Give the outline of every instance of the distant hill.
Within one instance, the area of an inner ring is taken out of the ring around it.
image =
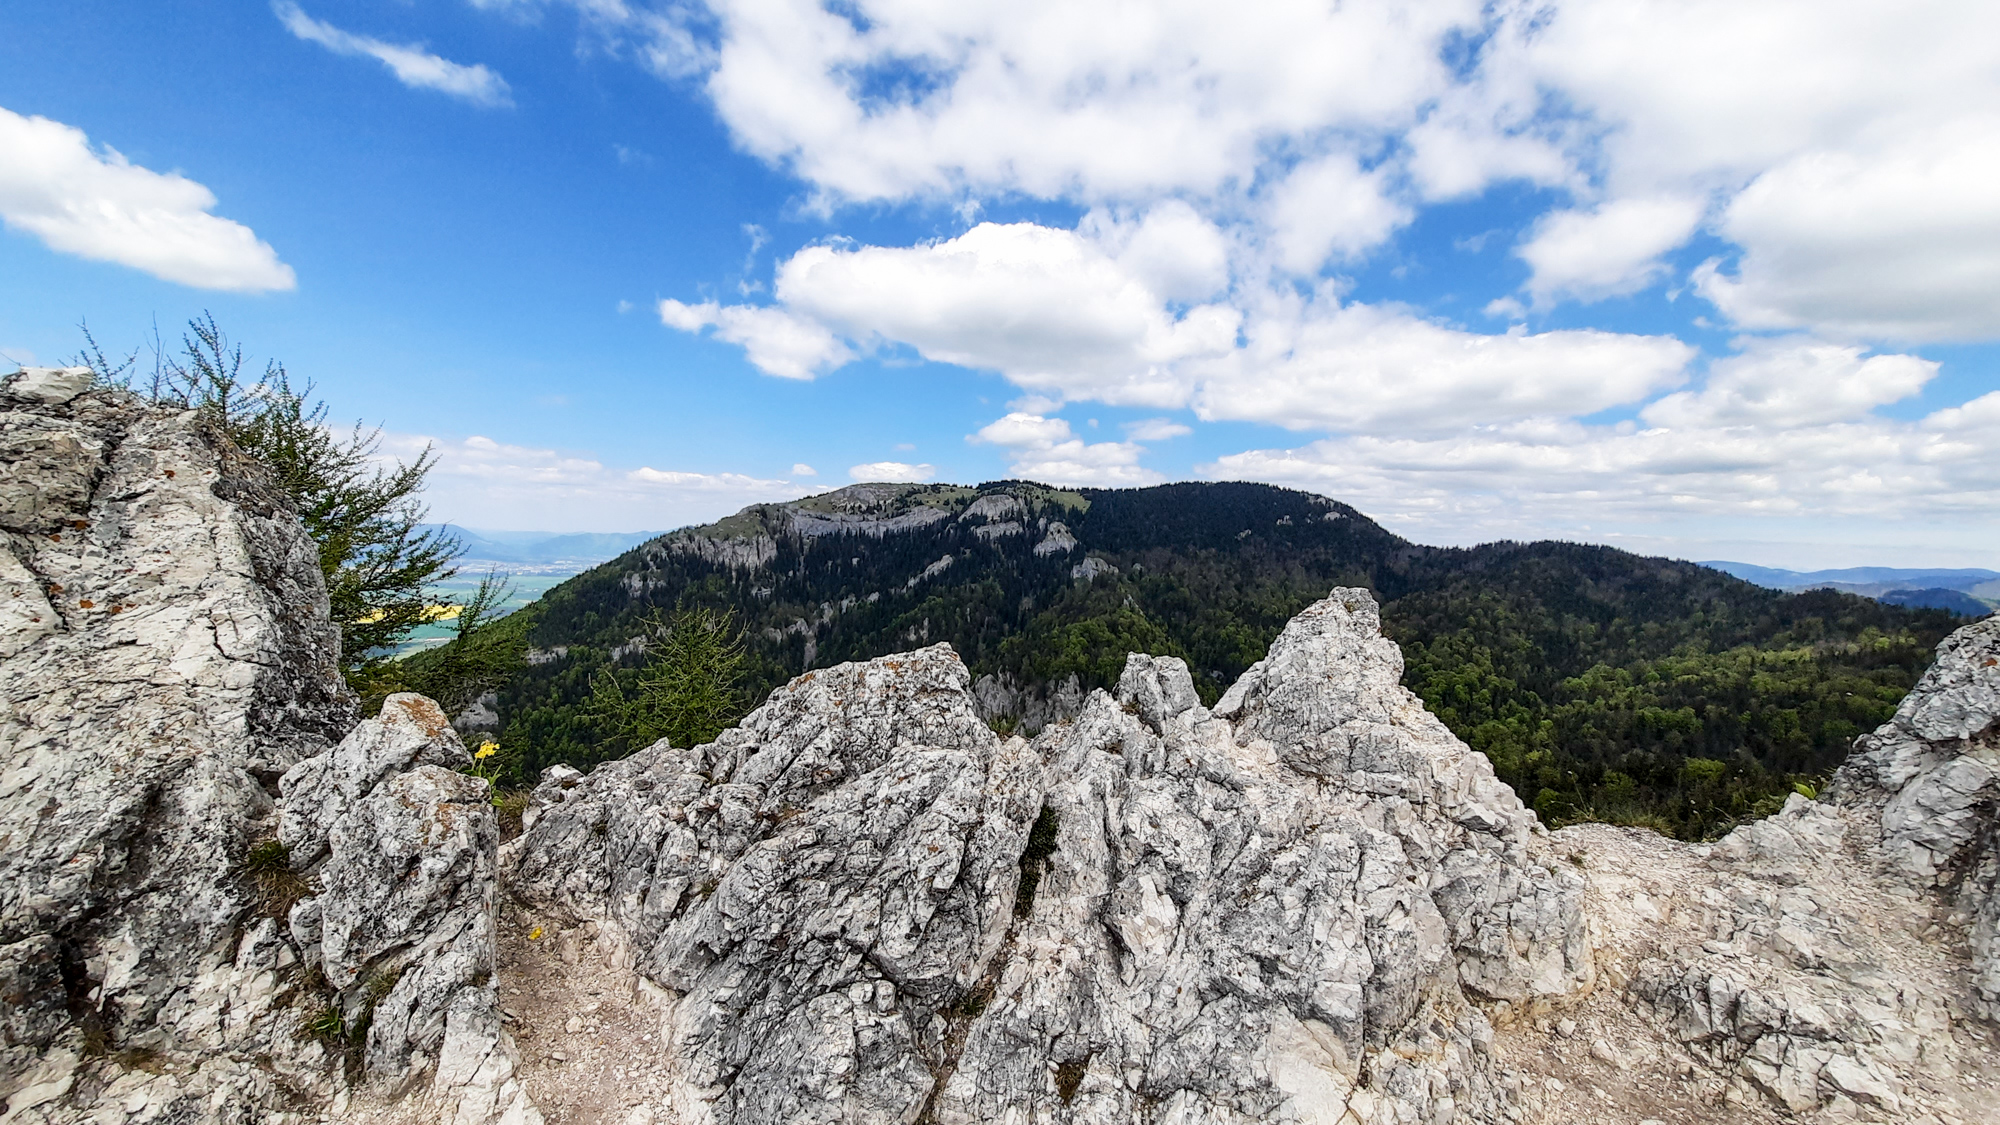
[[[1968,617],[1983,617],[1993,612],[1993,607],[1988,603],[1960,590],[1933,587],[1922,589],[1897,589],[1878,595],[1878,600],[1893,605],[1942,609]]]
[[[583,766],[629,752],[588,705],[598,671],[609,668],[629,697],[645,658],[645,618],[683,605],[729,610],[747,633],[750,701],[808,669],[949,640],[974,673],[982,709],[996,725],[1032,729],[1073,709],[1083,689],[1114,684],[1129,651],[1183,656],[1209,701],[1259,658],[1285,622],[1336,584],[1370,587],[1382,603],[1385,628],[1406,653],[1405,683],[1548,819],[1607,818],[1698,837],[1775,806],[1791,788],[1837,766],[1855,735],[1886,720],[1958,619],[1941,610],[1895,606],[1832,590],[1780,593],[1701,565],[1574,543],[1494,543],[1467,549],[1422,546],[1396,536],[1350,506],[1316,495],[1250,483],[1177,484],[1133,490],[1064,490],[1006,481],[980,485],[860,485],[786,504],[759,504],[716,523],[659,536],[555,587],[507,622],[528,644],[528,660],[496,699],[508,764],[523,779],[558,761]]]
[[[1707,561],[1702,564],[1765,587],[1790,591],[1821,588],[1842,590],[1884,600],[1891,604],[1932,606],[1978,617],[2000,607],[2000,572],[1981,568],[1943,569],[1864,567],[1800,572],[1726,561]],[[1949,599],[1936,591],[1956,592],[1962,596]]]
[[[601,533],[555,533],[535,531],[509,531],[475,530],[451,524],[422,525],[428,529],[439,529],[459,540],[466,548],[464,559],[470,564],[490,562],[542,565],[569,563],[587,565],[611,559],[635,546],[658,536],[659,532]]]

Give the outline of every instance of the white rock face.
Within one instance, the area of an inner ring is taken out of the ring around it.
[[[1990,1020],[2000,1020],[2000,810],[2000,667],[2000,617],[1990,617],[1955,632],[1939,646],[1937,660],[1887,724],[1856,742],[1855,751],[1836,778],[1832,799],[1880,815],[1879,848],[1895,871],[1919,883],[1942,889],[1971,922],[1969,937],[1976,1007]]]
[[[970,991],[1005,935],[1027,834],[1041,804],[1041,766],[1022,739],[1002,741],[973,713],[966,670],[947,646],[807,673],[715,742],[689,751],[660,744],[581,779],[572,771],[555,771],[537,793],[534,822],[505,852],[514,892],[541,908],[617,930],[639,972],[676,995],[664,1024],[678,1081],[671,1107],[691,1121],[910,1121],[922,1109],[935,1083],[931,1066],[948,1028],[939,1011]]]
[[[192,414],[147,407],[122,392],[90,391],[87,369],[20,372],[0,384],[0,877],[0,1116],[7,1122],[294,1122],[325,1119],[348,1100],[347,1045],[309,1033],[322,1008],[373,1019],[355,1058],[377,1097],[420,1075],[436,1073],[423,1114],[466,1125],[539,1120],[512,1076],[492,994],[495,825],[485,782],[449,770],[468,759],[433,703],[410,696],[392,702],[388,719],[361,724],[343,681],[315,548],[281,494],[241,453]],[[252,847],[285,831],[299,875],[290,879],[266,851],[262,873],[250,869]],[[316,892],[283,918],[272,916],[297,889]],[[340,991],[313,984],[309,970],[323,966]]]
[[[423,696],[396,693],[385,700],[379,717],[362,722],[331,752],[301,762],[283,777],[280,835],[296,868],[313,875],[317,893],[299,901],[289,914],[289,931],[308,963],[320,969],[349,1027],[367,1026],[360,1067],[368,1078],[391,1090],[404,1090],[431,1068],[430,1101],[445,1108],[444,1119],[462,1125],[541,1120],[514,1074],[518,1058],[503,1028],[496,996],[495,863],[499,832],[487,782],[457,771],[473,761],[439,706]]]
[[[1581,990],[1590,982],[1577,873],[1545,860],[1531,815],[1395,681],[1401,666],[1364,591],[1340,591],[1291,626],[1231,701],[1233,722],[1201,709],[1184,664],[1134,655],[1116,696],[1093,692],[1077,721],[1048,728],[1034,744],[998,738],[977,719],[965,669],[945,646],[808,674],[712,745],[684,751],[661,745],[584,777],[557,771],[538,792],[534,825],[505,852],[512,889],[534,908],[621,932],[637,971],[669,994],[666,1046],[676,1078],[668,1108],[685,1121],[1117,1121],[1450,1120],[1453,1113],[1499,1110],[1487,1017],[1468,994],[1530,1008]],[[1021,857],[1038,816],[1056,825],[1053,852],[1024,880]]]
[[[297,1027],[298,1017],[272,1005],[278,975],[298,959],[255,912],[255,890],[238,872],[250,843],[273,829],[277,810],[266,786],[301,757],[323,751],[353,720],[314,550],[295,517],[252,467],[185,416],[143,409],[127,396],[86,391],[87,371],[21,373],[0,384],[0,721],[0,863],[0,1089],[16,1120],[32,1120],[21,1091],[34,1088],[35,1114],[56,1118],[93,1082],[84,1041],[196,1060],[175,1093],[132,1091],[136,1105],[284,1105],[276,1084],[314,1062],[295,1053],[270,1073],[249,1065],[250,1054]]]

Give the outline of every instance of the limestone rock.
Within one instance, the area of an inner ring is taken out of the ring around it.
[[[495,988],[498,825],[486,781],[458,772],[473,761],[437,703],[417,694],[392,694],[377,717],[361,723],[328,753],[299,763],[282,780],[281,836],[296,867],[313,876],[318,891],[291,910],[289,933],[331,988],[346,1026],[367,1028],[360,1069],[369,1079],[399,1092],[434,1068],[429,1096],[458,1125],[540,1120],[513,1072],[519,1058],[501,1023]]]
[[[27,371],[0,384],[0,720],[0,839],[7,840],[0,882],[0,973],[10,984],[0,1002],[0,1096],[12,1096],[16,1120],[32,1119],[20,1093],[35,1088],[39,1115],[54,1117],[97,1082],[88,1059],[61,1094],[36,1077],[88,1039],[118,1050],[167,1052],[188,1060],[216,1105],[283,1107],[272,1073],[230,1062],[295,1028],[297,1017],[272,1005],[277,973],[295,962],[241,870],[249,846],[276,826],[270,782],[301,757],[321,751],[353,722],[314,548],[286,503],[257,468],[191,415],[146,408],[122,393],[86,390],[88,371]]]
[[[392,698],[385,718],[361,724],[339,671],[339,633],[330,620],[315,546],[266,474],[195,413],[151,407],[121,392],[88,389],[89,371],[22,372],[0,384],[0,834],[0,1092],[6,1122],[305,1122],[349,1103],[346,1050],[320,1016],[328,1007],[369,1032],[356,1061],[391,1085],[434,1070],[432,1089],[407,1107],[454,1125],[530,1125],[539,1119],[514,1077],[492,990],[495,821],[485,782],[451,770],[470,761],[434,703],[414,696]],[[292,845],[293,873],[274,860],[273,835]],[[322,993],[309,969],[323,968],[345,991]]]
[[[510,889],[536,911],[613,930],[639,975],[666,992],[673,1111],[690,1122],[1071,1120],[1076,1121],[1334,1119],[1446,1121],[1456,1112],[1499,1112],[1505,1099],[1485,1054],[1492,1030],[1474,997],[1547,1003],[1588,986],[1579,876],[1546,862],[1529,813],[1394,681],[1401,669],[1365,591],[1338,591],[1279,638],[1254,685],[1236,694],[1235,723],[1202,709],[1185,666],[1171,658],[1131,657],[1117,696],[1093,692],[1076,721],[1052,726],[1033,744],[997,737],[978,720],[966,670],[944,646],[807,674],[711,745],[681,750],[662,744],[586,775],[553,769],[537,792],[530,829],[504,851]],[[1364,674],[1332,688],[1309,678],[1354,665]],[[1021,859],[1038,820],[1054,852]]]
[[[1981,1076],[1996,1051],[1991,1020],[2000,985],[1993,944],[1995,802],[1994,772],[2000,630],[1990,619],[1961,629],[1940,646],[1938,659],[1885,726],[1861,738],[1823,801],[1793,795],[1779,814],[1741,827],[1711,846],[1689,847],[1636,831],[1577,825],[1554,836],[1591,873],[1591,912],[1607,971],[1631,981],[1625,994],[1593,997],[1584,1008],[1594,1031],[1638,1045],[1616,1079],[1643,1101],[1635,1110],[1662,1117],[1730,1091],[1744,1113],[1763,1111],[1851,1120],[1981,1122],[2000,1116],[2000,1100]],[[1545,1068],[1546,1048],[1529,1038],[1502,1046],[1528,1069]],[[1537,1107],[1558,1118],[1576,1107],[1553,1094]],[[1711,1090],[1676,1104],[1676,1089]]]
[[[965,667],[942,645],[915,652],[807,673],[711,744],[691,749],[655,746],[585,777],[554,770],[537,792],[534,822],[507,850],[512,890],[541,908],[615,929],[642,974],[676,994],[665,1024],[679,1082],[675,1108],[691,1118],[749,1122],[802,1120],[909,1121],[928,1099],[946,1021],[939,1012],[969,992],[1006,931],[1024,840],[1040,806],[1041,770],[1022,739],[1002,741],[973,713]]]

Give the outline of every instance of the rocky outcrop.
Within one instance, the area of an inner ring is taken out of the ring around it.
[[[474,762],[438,705],[421,695],[395,694],[385,700],[379,717],[362,723],[329,753],[303,761],[283,776],[280,836],[293,867],[315,890],[288,910],[287,927],[309,968],[318,970],[343,1025],[361,1036],[358,1071],[382,1089],[400,1093],[430,1075],[429,1100],[443,1108],[443,1119],[463,1125],[540,1120],[514,1075],[516,1056],[503,1027],[496,995],[495,862],[499,831],[487,781],[459,772]]]
[[[485,782],[453,770],[469,760],[433,703],[399,696],[384,719],[361,723],[343,680],[316,548],[265,473],[194,412],[155,408],[119,391],[92,390],[87,369],[38,369],[0,381],[0,909],[0,1092],[5,1122],[296,1122],[354,1117],[361,1104],[431,1074],[414,1112],[466,1124],[537,1119],[510,1073],[492,990],[495,823]]]
[[[1988,620],[1962,629],[1941,644],[1937,661],[1887,724],[1860,740],[1823,801],[1795,795],[1778,815],[1742,827],[1711,846],[1687,847],[1638,830],[1592,825],[1563,829],[1553,839],[1589,871],[1600,959],[1621,988],[1593,997],[1571,1016],[1569,1034],[1526,1034],[1512,1052],[1524,1072],[1557,1079],[1527,1083],[1526,1103],[1555,1120],[1605,1102],[1592,1089],[1641,1117],[1981,1122],[2000,1118],[1993,1025],[1996,969],[1992,939],[1996,764],[2000,764],[2000,627]],[[1549,1063],[1572,1043],[1574,1063],[1559,1077]]]
[[[529,831],[502,854],[519,926],[556,935],[546,954],[516,940],[513,968],[529,981],[527,1086],[568,1101],[580,1119],[650,1122],[1263,1122],[1993,1120],[1992,950],[1994,625],[1960,631],[1890,725],[1863,741],[1827,801],[1795,797],[1782,812],[1711,845],[1689,846],[1644,831],[1589,824],[1551,833],[1400,684],[1401,662],[1364,590],[1339,590],[1298,617],[1211,710],[1178,659],[1132,656],[1120,682],[1025,744],[977,724],[1000,684],[977,685],[944,646],[806,675],[709,747],[651,749],[587,775],[555,769],[536,793]],[[585,1020],[554,999],[580,987],[592,997]]]
[[[5,982],[0,1081],[16,1121],[86,1094],[97,1073],[87,1055],[191,1059],[192,1071],[123,1095],[145,1106],[215,1103],[280,1107],[287,1068],[265,1073],[248,1059],[297,1021],[272,1003],[278,976],[297,961],[257,912],[259,893],[241,869],[252,843],[275,826],[276,806],[266,785],[303,757],[323,751],[353,722],[314,548],[286,503],[255,468],[189,415],[146,409],[126,395],[87,391],[88,370],[20,372],[0,387],[0,604],[7,608],[0,709],[0,838],[5,840],[5,877],[0,879],[0,976]]]
[[[1364,591],[1342,591],[1295,622],[1214,715],[1200,706],[1184,664],[1135,655],[1116,694],[1093,693],[1076,722],[1054,725],[1032,744],[995,735],[977,717],[965,667],[943,646],[802,676],[714,744],[685,751],[660,745],[585,777],[559,770],[537,791],[532,826],[504,853],[512,892],[568,925],[586,924],[663,994],[668,1109],[687,1121],[1265,1120],[1287,1113],[1306,1119],[1443,1121],[1500,1107],[1484,1002],[1535,1011],[1590,984],[1579,874],[1546,856],[1531,813],[1397,683],[1401,663]]]

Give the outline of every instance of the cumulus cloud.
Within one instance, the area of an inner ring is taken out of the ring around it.
[[[1139,6],[1081,6],[1052,0],[988,1],[921,7],[869,5],[852,19],[813,0],[725,1],[711,5],[719,25],[718,47],[706,90],[746,148],[844,199],[894,199],[959,190],[1108,199],[1158,194],[1215,192],[1257,165],[1263,145],[1282,136],[1341,130],[1378,133],[1414,122],[1420,106],[1446,88],[1450,75],[1435,49],[1449,31],[1476,31],[1481,9],[1470,0],[1412,5],[1388,0],[1266,7],[1253,19],[1225,6],[1184,0]]]
[[[318,44],[339,55],[371,58],[383,64],[405,87],[438,91],[482,107],[507,107],[512,105],[511,90],[502,77],[482,64],[467,65],[456,63],[424,50],[420,45],[400,45],[348,32],[309,16],[294,0],[275,0],[271,8],[289,32],[298,39]]]
[[[1679,428],[1761,424],[1782,427],[1808,426],[1863,418],[1875,408],[1914,396],[1936,375],[1940,364],[1909,355],[1891,354],[1863,357],[1864,348],[1808,341],[1753,339],[1739,342],[1745,351],[1715,362],[1701,391],[1670,394],[1646,407],[1639,416],[1657,426]]]
[[[1545,214],[1517,252],[1534,270],[1527,287],[1543,305],[1561,294],[1588,300],[1631,293],[1658,279],[1666,270],[1659,257],[1685,242],[1694,233],[1704,206],[1699,198],[1658,197],[1614,200],[1587,211],[1567,210]]]
[[[776,308],[745,305],[722,306],[713,301],[691,306],[670,298],[659,302],[659,316],[665,325],[693,334],[712,327],[716,338],[742,346],[749,361],[764,373],[786,378],[809,380],[852,359],[856,354],[823,325]]]
[[[254,292],[295,288],[295,273],[249,227],[209,213],[218,203],[210,189],[178,173],[159,173],[133,164],[113,149],[94,150],[83,130],[38,116],[22,116],[0,107],[0,216],[9,228],[34,235],[54,251],[132,267],[168,281],[200,288]]]
[[[686,52],[723,120],[748,151],[794,172],[829,202],[1026,195],[1141,208],[1182,199],[1283,269],[1302,274],[1379,245],[1423,203],[1466,196],[1510,178],[1566,192],[1522,244],[1540,303],[1626,293],[1658,277],[1660,256],[1692,234],[1710,198],[1718,205],[1716,231],[1744,251],[1707,272],[1701,291],[1738,323],[1895,339],[1991,339],[2000,329],[1991,294],[2000,245],[1991,105],[2000,104],[2000,51],[1980,0],[1936,0],[1892,7],[1860,0],[1578,0],[1492,5],[1456,0],[1285,6],[1254,17],[1193,0],[1132,10],[1043,2],[861,7],[852,18],[810,0],[714,0],[712,27]],[[579,5],[644,40],[642,4]]]
[[[1531,527],[1543,534],[1668,525],[1684,520],[1906,521],[1950,522],[2000,503],[2000,471],[1982,443],[2000,440],[2000,392],[1910,422],[1880,417],[1872,408],[1916,393],[1937,365],[1908,355],[1863,356],[1858,348],[1793,340],[1753,342],[1747,351],[1716,364],[1706,387],[1661,398],[1635,422],[1591,426],[1572,419],[1540,419],[1425,436],[1357,435],[1324,439],[1297,448],[1254,450],[1222,457],[1204,470],[1212,476],[1290,484],[1342,497],[1408,531],[1464,541],[1518,534]]]
[[[1172,406],[1184,401],[1187,390],[1173,363],[1192,356],[1223,353],[1233,346],[1239,314],[1224,305],[1200,305],[1177,315],[1132,271],[1078,232],[1026,223],[982,223],[957,238],[907,248],[812,246],[800,251],[779,267],[775,291],[787,310],[858,340],[886,340],[908,345],[930,360],[1000,371],[1023,389],[1137,405]]]
[[[1810,327],[1868,338],[1902,340],[1979,340],[2000,334],[2000,189],[2000,116],[1930,129],[1874,153],[1814,152],[1795,157],[1763,173],[1729,203],[1720,231],[1745,250],[1733,274],[1710,262],[1698,274],[1699,289],[1738,324],[1762,328]]]
[[[918,483],[930,480],[937,472],[932,464],[914,464],[891,461],[881,461],[850,466],[849,477],[857,482]]]
[[[1364,171],[1351,155],[1337,154],[1298,165],[1266,195],[1265,220],[1276,263],[1288,273],[1314,275],[1330,257],[1351,258],[1387,240],[1396,228],[1409,222],[1414,212],[1392,197],[1385,168]]]
[[[408,462],[429,446],[438,457],[424,496],[435,519],[464,525],[527,528],[556,531],[649,528],[665,529],[713,520],[756,502],[791,500],[823,489],[784,479],[766,479],[743,474],[660,470],[648,466],[622,471],[607,466],[595,457],[502,442],[480,435],[447,440],[414,433],[383,433],[382,456]]]
[[[1001,447],[1009,451],[1011,476],[1057,485],[1114,487],[1156,484],[1164,480],[1164,475],[1137,465],[1145,448],[1131,441],[1087,443],[1075,437],[1067,421],[1014,411],[982,428],[967,440]]]
[[[1695,351],[1674,338],[1582,330],[1496,335],[1471,332],[1428,321],[1401,309],[1341,301],[1325,288],[1310,299],[1284,293],[1264,300],[1245,326],[1246,346],[1204,369],[1193,405],[1203,419],[1265,422],[1293,429],[1365,430],[1374,429],[1434,430],[1531,418],[1583,415],[1635,402],[1681,382]]]

